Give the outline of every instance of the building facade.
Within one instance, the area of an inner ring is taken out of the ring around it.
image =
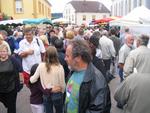
[[[146,7],[150,9],[150,0],[114,0],[112,1],[111,12],[112,16],[123,16],[127,15],[130,11],[137,7],[144,5]]]
[[[101,3],[96,1],[82,0],[72,0],[72,1],[66,4],[63,14],[63,17],[71,24],[81,25],[81,24],[85,22],[88,23],[92,21],[92,20],[101,19],[107,17],[111,16],[110,15],[110,11]]]
[[[51,4],[47,1],[49,0],[0,0],[0,14],[4,13],[5,14],[13,18],[13,19],[17,19],[32,18],[51,18]]]

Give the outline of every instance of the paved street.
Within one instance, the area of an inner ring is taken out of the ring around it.
[[[29,90],[25,87],[24,87],[21,92],[18,93],[17,102],[17,113],[32,113],[30,108],[29,99],[29,94],[30,96]],[[0,113],[7,113],[5,108],[0,102]]]
[[[18,93],[17,104],[17,113],[32,113],[31,110],[29,102],[29,95],[30,95],[29,91],[25,86],[22,91]],[[117,76],[115,79],[111,81],[110,86],[111,91],[112,103],[112,108],[111,113],[121,113],[121,110],[117,109],[116,107],[116,103],[113,98],[114,92],[116,88],[119,84],[119,79]],[[7,113],[5,108],[0,102],[0,113]]]
[[[117,87],[118,85],[119,87],[120,81],[120,80],[118,76],[120,75],[116,76],[116,78],[110,82],[109,86],[110,86],[111,93],[112,105],[111,113],[121,113],[122,110],[118,109],[116,106],[116,102],[113,97],[114,94]]]

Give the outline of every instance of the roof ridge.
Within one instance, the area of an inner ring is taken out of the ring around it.
[[[83,1],[73,0],[69,2],[74,8],[76,11],[77,12],[92,12],[99,13],[97,12],[102,13],[110,13],[109,9],[102,3],[98,1]]]

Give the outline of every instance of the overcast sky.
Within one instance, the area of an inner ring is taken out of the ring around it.
[[[66,2],[67,3],[72,0],[49,0],[52,5],[52,13],[61,12],[63,12]],[[97,0],[98,1],[99,1],[105,4],[105,7],[106,5],[109,9],[110,8],[111,2],[111,0]],[[91,0],[91,1],[95,1],[95,0]]]

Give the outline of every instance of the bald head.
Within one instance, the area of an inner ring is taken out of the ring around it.
[[[107,30],[103,30],[101,34],[107,36],[108,35],[108,31]]]
[[[134,42],[134,38],[133,35],[129,34],[126,34],[125,37],[126,44],[130,47],[132,46]]]

